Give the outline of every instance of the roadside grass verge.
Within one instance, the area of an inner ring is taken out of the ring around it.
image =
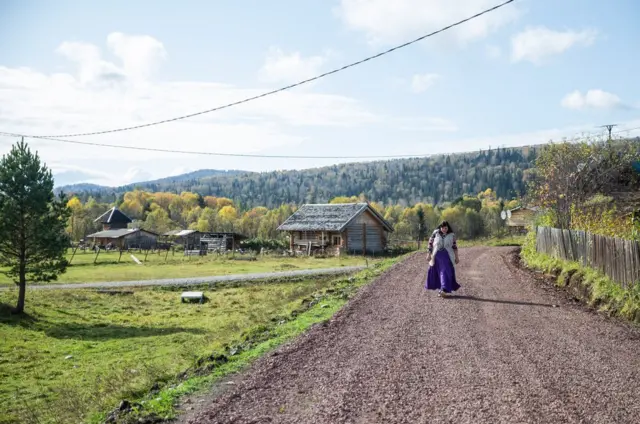
[[[27,316],[19,317],[8,315],[9,305],[13,305],[15,292],[0,292],[0,415],[0,423],[50,423],[103,422],[111,415],[118,422],[138,422],[139,418],[151,419],[170,418],[176,415],[175,405],[183,395],[207,388],[220,377],[240,370],[259,356],[296,336],[313,324],[330,318],[359,288],[399,259],[387,259],[354,276],[348,277],[324,277],[230,287],[204,288],[208,300],[203,304],[180,303],[178,289],[165,290],[161,288],[135,289],[128,295],[107,295],[88,290],[32,291],[27,296]],[[120,405],[123,411],[115,416],[111,412]]]
[[[580,263],[567,261],[536,252],[535,245],[535,235],[532,231],[527,237],[521,253],[521,257],[528,268],[540,271],[555,278],[557,286],[567,289],[573,297],[602,312],[640,324],[640,281],[631,287],[624,287],[620,284],[615,282],[598,270],[582,266]]]
[[[497,237],[483,238],[471,240],[458,240],[457,244],[460,247],[466,247],[487,246],[491,247],[510,246],[522,246],[525,240],[525,236],[508,236],[500,238]]]
[[[185,257],[178,253],[174,258],[170,252],[165,262],[165,254],[150,254],[142,265],[138,265],[130,258],[130,254],[123,254],[118,264],[119,253],[113,252],[104,252],[100,253],[97,264],[92,263],[96,254],[78,252],[65,273],[59,276],[52,284],[118,281],[143,280],[169,278],[201,277],[210,276],[284,271],[327,268],[333,268],[363,265],[379,261],[379,259],[366,258],[354,256],[320,258],[310,257],[275,257],[271,256],[259,257],[255,261],[235,260],[231,257],[211,255],[200,257]],[[0,273],[0,287],[13,287],[16,285],[5,275]],[[139,259],[144,261],[144,254],[133,253]]]

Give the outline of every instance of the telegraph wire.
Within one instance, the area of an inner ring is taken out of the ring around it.
[[[274,155],[258,154],[230,153],[166,149],[146,147],[129,146],[112,144],[69,140],[53,137],[33,136],[15,133],[4,132],[0,131],[0,135],[15,137],[32,138],[32,139],[53,141],[72,144],[89,146],[114,148],[144,151],[168,153],[213,156],[236,157],[265,158],[294,159],[381,159],[408,158],[430,156],[432,154],[424,155],[426,154],[411,155],[407,154],[401,155],[383,155],[361,156],[316,156],[294,155]]]
[[[276,155],[241,153],[231,153],[167,149],[147,147],[131,146],[103,143],[74,140],[69,140],[53,137],[38,137],[17,133],[0,131],[0,136],[30,138],[38,140],[44,140],[77,145],[133,150],[166,153],[208,156],[233,157],[277,159],[331,159],[335,160],[344,159],[364,160],[369,159],[381,159],[421,158],[434,156],[447,155],[447,153],[386,155],[367,155],[345,156],[322,156],[300,155]],[[526,147],[534,147],[546,144],[543,142],[531,145],[522,145],[509,147],[499,146],[497,147],[508,149],[514,149]],[[567,137],[563,138],[573,141],[592,136],[591,131],[585,135],[575,136],[571,138]],[[612,133],[619,133],[640,130],[640,126],[635,128],[622,129]],[[471,151],[455,152],[455,154],[472,154],[484,149],[476,149]]]
[[[83,133],[43,136],[29,135],[30,138],[65,138],[83,136],[88,136],[127,131],[137,129],[168,123],[189,118],[217,111],[235,106],[272,95],[309,83],[378,58],[431,37],[501,8],[515,1],[516,0],[507,0],[507,1],[469,17],[400,45],[391,48],[374,55],[304,80],[270,91],[221,106],[185,115],[154,122],[127,127]]]

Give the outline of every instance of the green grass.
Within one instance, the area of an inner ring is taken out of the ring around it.
[[[15,301],[15,292],[0,292],[0,423],[57,423],[98,422],[123,399],[136,401],[134,411],[120,421],[135,420],[140,416],[172,417],[175,413],[174,404],[184,394],[207,388],[219,377],[238,370],[267,351],[299,334],[314,323],[325,320],[335,313],[358,288],[395,261],[387,260],[353,277],[261,284],[206,292],[208,302],[201,304],[180,304],[179,292],[156,289],[140,289],[127,296],[102,295],[89,290],[31,291],[27,297],[27,317],[9,316],[8,309]],[[150,395],[149,390],[156,382],[160,391]]]
[[[465,247],[488,246],[492,247],[507,246],[522,246],[525,240],[525,236],[508,236],[500,238],[495,237],[478,239],[472,240],[458,240],[457,244],[460,247]]]
[[[623,287],[598,270],[586,267],[576,262],[572,262],[559,259],[543,254],[537,253],[535,249],[535,234],[530,232],[524,243],[521,255],[527,267],[557,276],[556,284],[572,291],[577,297],[593,307],[612,316],[617,316],[640,324],[640,282],[630,287]]]
[[[181,253],[171,254],[165,259],[165,253],[148,255],[143,265],[137,265],[131,258],[129,254],[123,254],[118,264],[119,253],[99,253],[97,264],[93,263],[96,254],[78,252],[65,273],[59,276],[58,280],[52,283],[74,283],[139,280],[170,278],[198,277],[237,274],[271,272],[309,269],[330,268],[346,266],[365,265],[365,258],[358,256],[331,257],[325,258],[303,257],[292,258],[288,257],[274,257],[270,256],[258,257],[256,261],[240,261],[222,256],[210,255],[202,257],[185,257]],[[0,274],[0,287],[6,287],[15,285],[6,275]],[[144,261],[144,254],[133,253],[139,260]]]

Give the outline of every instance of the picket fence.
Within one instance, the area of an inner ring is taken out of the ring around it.
[[[583,231],[571,230],[565,230],[547,227],[537,227],[536,234],[536,248],[537,252],[561,259],[578,262],[585,266],[600,270],[614,281],[626,287],[640,282],[640,242],[597,235]]]

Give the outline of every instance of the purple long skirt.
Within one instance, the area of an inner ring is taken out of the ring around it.
[[[441,290],[446,293],[450,293],[459,289],[460,287],[456,280],[455,269],[452,263],[449,255],[446,250],[440,250],[435,254],[434,261],[434,266],[430,266],[427,273],[427,280],[425,286],[426,290]]]

